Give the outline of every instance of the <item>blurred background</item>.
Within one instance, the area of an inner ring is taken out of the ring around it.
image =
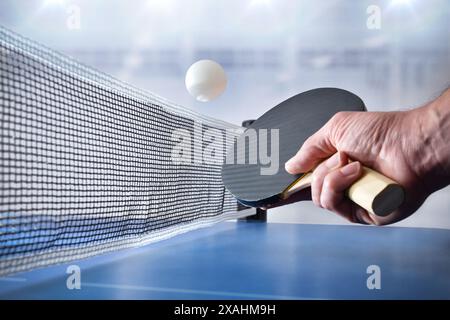
[[[83,63],[125,81],[204,114],[238,124],[244,120],[256,118],[269,108],[297,93],[317,87],[334,86],[349,90],[359,95],[365,102],[369,110],[403,110],[421,105],[435,98],[450,85],[450,2],[446,0],[397,0],[375,1],[323,0],[319,1],[293,0],[225,0],[221,1],[191,0],[136,0],[130,1],[108,0],[0,0],[0,24],[16,32],[73,57]],[[228,77],[228,87],[223,95],[209,103],[198,102],[187,93],[184,82],[185,72],[192,63],[201,59],[212,59],[223,65]],[[434,194],[415,215],[396,225],[404,226],[450,228],[450,188]],[[298,203],[272,210],[268,217],[269,222],[308,223],[347,223],[340,218],[309,203]]]

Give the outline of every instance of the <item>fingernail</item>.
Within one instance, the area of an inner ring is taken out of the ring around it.
[[[366,224],[370,225],[374,224],[373,222],[366,211],[364,209],[360,208],[358,208],[356,212],[357,217]]]
[[[350,176],[355,174],[359,171],[360,165],[360,163],[358,162],[353,162],[341,168],[340,171],[343,174],[347,176]]]
[[[293,158],[289,159],[285,164],[285,166],[291,166],[292,162],[293,162]]]
[[[285,167],[286,171],[291,172],[289,171],[294,171],[296,169],[296,165],[293,158],[290,159],[285,163]]]

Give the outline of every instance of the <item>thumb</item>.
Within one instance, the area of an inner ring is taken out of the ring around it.
[[[310,171],[325,159],[327,159],[337,151],[331,140],[327,127],[325,126],[306,140],[296,155],[285,163],[285,170],[291,174],[295,174],[304,173]]]

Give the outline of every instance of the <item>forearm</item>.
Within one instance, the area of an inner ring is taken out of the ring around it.
[[[413,146],[415,155],[413,158],[415,162],[417,170],[416,172],[429,191],[433,192],[450,184],[450,89],[447,89],[440,97],[423,107],[412,111],[410,117],[407,117],[406,124],[412,134],[418,134],[417,145]],[[413,144],[415,139],[411,139]]]

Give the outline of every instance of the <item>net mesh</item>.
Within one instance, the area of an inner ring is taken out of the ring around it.
[[[249,211],[239,212],[236,201],[224,188],[221,181],[221,164],[207,159],[202,150],[214,143],[224,150],[232,140],[215,141],[210,139],[197,142],[208,131],[237,135],[240,128],[218,120],[212,119],[171,103],[161,98],[123,83],[0,27],[0,275],[82,258],[117,249],[144,244],[222,220],[248,215]],[[178,142],[172,135],[178,129],[193,135],[196,144],[189,162],[175,163],[171,157],[173,149]]]

